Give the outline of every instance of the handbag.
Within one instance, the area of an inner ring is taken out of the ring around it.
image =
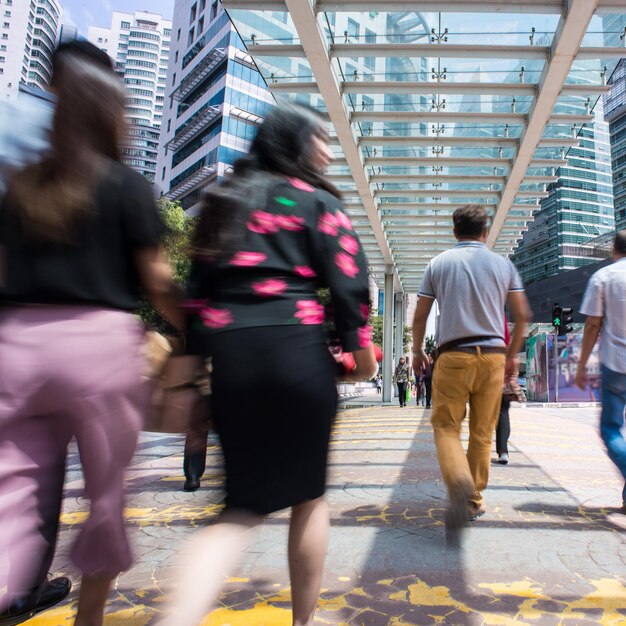
[[[175,338],[167,338],[153,331],[148,331],[144,346],[150,373],[146,383],[149,387],[150,400],[145,422],[144,429],[149,432],[168,433],[186,433],[195,412],[208,410],[208,400],[210,393],[210,365],[197,356],[185,354],[182,342]]]

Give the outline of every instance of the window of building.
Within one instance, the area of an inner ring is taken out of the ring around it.
[[[5,10],[4,14],[6,18],[11,17],[11,11],[9,10]]]
[[[0,56],[0,63],[4,63],[5,61],[6,60],[4,56]]]
[[[202,13],[206,7],[206,0],[200,0],[199,13]]]
[[[121,28],[124,29],[130,29],[131,23],[127,21],[122,21],[121,24]]]
[[[198,35],[199,35],[203,32],[204,28],[204,16],[203,16],[199,18],[198,22],[197,31]]]
[[[190,18],[189,22],[190,24],[194,22],[196,18],[197,12],[197,3],[194,3],[191,8],[190,13]]]
[[[179,58],[179,51],[177,50],[175,54],[175,63],[177,63]]]
[[[181,29],[179,28],[177,32],[177,41],[180,41],[181,33]]]
[[[164,36],[168,37],[171,36],[171,29],[167,28],[166,27],[163,31]]]
[[[176,83],[176,73],[174,73],[172,79],[172,85],[175,85]]]
[[[371,30],[366,28],[365,31],[365,43],[371,44],[376,43],[376,34],[372,31]]]
[[[211,6],[211,20],[215,19],[216,15],[217,17],[218,7],[218,1],[216,0],[214,0]]]
[[[7,28],[7,30],[10,26],[10,23],[8,22],[4,22],[3,24],[3,28]]]
[[[195,33],[195,29],[196,28],[192,27],[189,32],[188,36],[188,40],[187,45],[190,46],[192,45],[194,38]]]
[[[167,132],[170,132],[171,130],[171,123],[172,119],[168,120],[167,125]]]
[[[162,170],[162,174],[161,179],[164,180],[166,172],[166,167],[163,167]]]
[[[360,34],[360,27],[359,23],[351,18],[348,19],[347,34],[350,39],[358,39]]]

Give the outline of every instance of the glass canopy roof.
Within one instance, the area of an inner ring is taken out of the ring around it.
[[[571,147],[577,145],[580,129],[602,110],[600,97],[610,89],[606,84],[619,59],[626,54],[626,0],[532,0],[520,1],[470,0],[415,2],[388,0],[222,0],[239,33],[275,97],[312,105],[327,116],[336,158],[328,173],[344,195],[344,202],[368,254],[372,276],[380,286],[386,273],[394,273],[396,289],[415,292],[428,260],[454,243],[450,216],[456,207],[469,202],[482,203],[491,210],[493,223],[488,243],[497,252],[508,255],[521,237]]]

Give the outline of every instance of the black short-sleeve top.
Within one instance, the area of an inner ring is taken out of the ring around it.
[[[0,251],[4,249],[4,281],[0,280],[0,305],[11,305],[29,303],[45,304],[88,305],[132,311],[138,307],[140,295],[140,284],[133,253],[139,248],[157,244],[167,230],[159,215],[150,184],[139,174],[118,162],[110,161],[97,184],[94,209],[80,221],[70,242],[53,242],[29,237],[23,230],[20,216],[10,203],[10,195],[5,196],[0,207]]]
[[[325,320],[325,308],[318,298],[319,288],[330,289],[335,327],[344,351],[352,351],[369,346],[372,332],[368,324],[369,312],[369,285],[366,259],[360,242],[339,200],[329,193],[296,179],[277,179],[269,191],[267,204],[249,215],[242,247],[227,258],[215,261],[197,257],[193,260],[189,288],[189,299],[186,304],[190,312],[190,344],[208,334],[244,328],[285,325],[322,325]]]

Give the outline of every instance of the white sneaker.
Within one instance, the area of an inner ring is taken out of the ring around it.
[[[509,457],[507,453],[503,453],[498,456],[498,463],[504,465],[508,464],[509,460]]]

